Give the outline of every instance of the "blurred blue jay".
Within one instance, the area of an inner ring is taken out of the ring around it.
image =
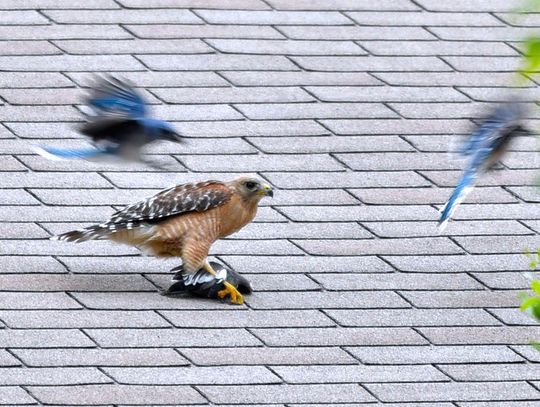
[[[457,151],[461,156],[471,157],[455,189],[446,204],[440,209],[439,229],[444,230],[454,211],[472,189],[478,175],[490,169],[502,156],[506,151],[510,141],[514,136],[531,133],[522,126],[524,111],[523,105],[514,101],[497,106],[482,123],[471,135],[467,141]]]
[[[181,137],[168,122],[149,118],[145,101],[139,93],[127,82],[109,76],[105,78],[98,78],[85,101],[90,112],[87,116],[87,122],[78,130],[91,139],[95,147],[77,150],[46,147],[39,148],[38,153],[50,159],[91,159],[106,155],[120,156],[127,159],[143,161],[141,157],[141,149],[147,144],[157,141],[164,140],[178,142],[182,141]]]

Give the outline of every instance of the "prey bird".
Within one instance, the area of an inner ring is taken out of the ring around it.
[[[54,236],[50,239],[71,242],[80,242],[105,239],[138,247],[144,251],[159,257],[181,256],[182,261],[182,269],[184,273],[195,274],[202,268],[214,276],[218,275],[207,259],[211,245],[217,240],[236,232],[252,221],[256,214],[259,201],[266,196],[274,196],[271,186],[253,178],[241,177],[229,182],[211,181],[178,185],[160,192],[153,196],[129,206],[113,214],[110,219],[100,224]],[[231,302],[235,304],[243,304],[243,296],[235,286],[225,280],[223,284],[224,288],[217,293],[220,298],[230,297]]]
[[[182,138],[174,129],[170,123],[149,117],[147,105],[141,94],[128,82],[110,76],[106,77],[98,77],[85,100],[86,108],[89,112],[86,116],[87,120],[78,131],[90,139],[95,147],[75,150],[47,147],[38,147],[38,153],[50,159],[93,159],[108,156],[118,156],[128,160],[144,161],[141,156],[141,150],[145,145],[161,140],[177,142],[181,142]]]
[[[519,135],[531,133],[523,127],[524,108],[521,103],[513,102],[507,102],[496,107],[488,116],[474,131],[469,138],[457,151],[460,155],[470,158],[457,185],[446,204],[440,209],[439,229],[443,231],[457,207],[465,198],[467,194],[471,191],[478,176],[491,168],[505,153],[512,138]]]
[[[173,284],[166,290],[161,293],[165,296],[182,296],[188,293],[199,297],[208,298],[219,298],[219,292],[223,290],[225,281],[231,284],[243,294],[252,294],[252,287],[248,280],[233,270],[225,266],[215,262],[208,262],[217,273],[215,276],[207,272],[204,268],[199,270],[194,274],[188,274],[184,273],[183,266],[178,266],[170,271],[176,272],[173,277]]]

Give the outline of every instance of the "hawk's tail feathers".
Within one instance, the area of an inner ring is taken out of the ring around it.
[[[95,225],[83,229],[71,231],[60,235],[56,235],[51,237],[50,239],[53,240],[78,243],[90,240],[96,240],[103,239],[106,235],[110,234],[110,230],[107,228],[100,225]]]

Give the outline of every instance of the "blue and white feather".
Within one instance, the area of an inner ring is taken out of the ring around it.
[[[476,181],[479,175],[488,170],[497,162],[506,151],[510,140],[517,135],[527,133],[522,126],[524,109],[522,104],[515,102],[508,102],[496,107],[492,112],[478,127],[458,150],[459,154],[465,157],[471,157],[455,189],[447,202],[440,210],[439,227],[441,231],[445,229],[448,222],[452,217],[456,209],[474,187]]]

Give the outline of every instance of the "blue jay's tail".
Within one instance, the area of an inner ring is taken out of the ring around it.
[[[449,221],[458,205],[463,201],[468,193],[472,190],[474,182],[476,178],[476,170],[472,169],[468,169],[464,174],[444,207],[440,209],[441,214],[438,225],[441,232],[445,229],[448,222]]]
[[[64,149],[49,147],[37,147],[36,152],[40,155],[44,157],[52,160],[73,159],[86,159],[95,157],[107,153],[104,151],[96,148],[76,149]]]

